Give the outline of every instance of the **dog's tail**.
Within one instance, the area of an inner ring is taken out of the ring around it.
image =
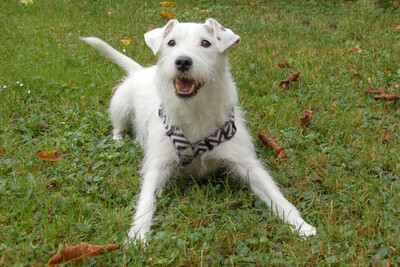
[[[142,69],[143,69],[143,67],[133,60],[125,55],[116,50],[101,39],[94,37],[80,37],[80,39],[86,42],[94,48],[100,52],[107,58],[125,70],[128,74],[136,72]]]

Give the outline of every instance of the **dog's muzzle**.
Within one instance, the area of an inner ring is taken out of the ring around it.
[[[197,94],[198,90],[202,87],[202,84],[198,81],[196,79],[184,76],[177,76],[173,81],[174,87],[176,91],[176,94],[180,97],[185,97],[183,98],[191,97]]]

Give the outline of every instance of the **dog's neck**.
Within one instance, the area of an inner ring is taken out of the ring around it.
[[[171,119],[171,123],[178,126],[183,132],[189,141],[194,142],[203,138],[222,126],[228,119],[231,114],[233,109],[237,102],[237,94],[235,85],[228,71],[221,75],[227,75],[221,79],[214,80],[203,86],[198,94],[188,99],[181,98],[175,95],[171,96],[171,94],[161,96],[163,106],[165,111]],[[223,79],[224,83],[219,82]]]

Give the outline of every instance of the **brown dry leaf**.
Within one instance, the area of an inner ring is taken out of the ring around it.
[[[60,188],[60,185],[59,184],[55,182],[51,182],[50,184],[46,186],[46,189],[53,188]]]
[[[290,68],[291,66],[288,61],[284,61],[280,63],[278,63],[278,67],[281,68]]]
[[[384,135],[383,141],[387,142],[390,138],[390,134],[387,130]]]
[[[331,29],[334,30],[338,29],[337,28],[336,24],[332,24],[328,27]]]
[[[383,69],[382,72],[385,73],[390,72],[394,73],[395,72],[391,69],[389,68],[385,68],[387,69]]]
[[[304,26],[309,26],[310,25],[309,21],[305,20],[307,21],[303,21],[302,24]]]
[[[362,53],[362,48],[361,50],[360,46],[356,45],[357,46],[354,46],[350,49],[348,49],[350,52],[360,54],[358,53]]]
[[[393,94],[381,93],[383,94],[375,95],[374,98],[375,100],[379,100],[379,99],[383,100],[392,101],[397,101],[400,97],[397,95]]]
[[[280,87],[285,88],[283,89],[287,89],[288,86],[290,82],[296,81],[298,77],[300,74],[300,72],[295,72],[286,79],[280,83]]]
[[[287,157],[285,148],[281,148],[278,144],[276,140],[272,137],[261,133],[258,133],[257,136],[262,142],[262,143],[270,148],[275,151],[276,154],[279,159]]]
[[[97,255],[102,254],[107,250],[108,252],[120,248],[120,244],[109,244],[105,246],[101,245],[93,245],[83,242],[80,244],[75,246],[65,247],[61,253],[56,254],[51,257],[48,263],[48,266],[54,266],[63,263],[88,257],[96,256]]]
[[[62,153],[61,154],[56,151],[38,151],[37,154],[39,157],[41,159],[45,161],[58,161],[62,158],[65,153],[64,152]]]
[[[174,18],[175,16],[172,12],[168,11],[161,11],[159,14],[165,18],[170,19]]]
[[[304,117],[302,118],[300,118],[300,125],[305,128],[311,121],[312,119],[313,111],[309,109],[306,109],[304,113]]]
[[[376,94],[380,95],[378,94],[382,94],[385,92],[374,89],[366,89],[364,92],[364,94]]]
[[[175,5],[175,2],[165,1],[161,1],[163,2],[159,2],[159,4],[165,7],[170,7]]]

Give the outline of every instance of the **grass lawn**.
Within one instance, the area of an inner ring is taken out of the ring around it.
[[[65,247],[85,242],[93,244],[121,243],[125,238],[133,215],[139,189],[142,152],[132,136],[116,142],[111,139],[111,125],[107,112],[111,89],[124,76],[124,72],[78,38],[82,36],[97,36],[145,66],[154,64],[157,60],[144,42],[143,34],[151,28],[162,26],[168,21],[158,13],[163,10],[176,11],[176,17],[181,21],[203,22],[210,16],[242,37],[241,45],[229,51],[229,57],[250,131],[254,138],[258,155],[281,186],[285,196],[298,207],[308,222],[317,227],[317,235],[304,240],[291,232],[290,227],[271,214],[266,205],[255,197],[249,189],[225,174],[198,180],[187,177],[178,177],[170,181],[158,202],[148,248],[134,247],[78,261],[71,264],[84,266],[181,265],[350,265],[395,266],[400,264],[400,102],[374,101],[373,95],[364,95],[364,90],[372,88],[400,95],[400,12],[398,2],[375,1],[176,1],[175,7],[163,7],[156,1],[109,0],[63,1],[32,1],[25,4],[15,0],[0,2],[0,189],[0,266],[43,266],[51,256]],[[271,135],[287,150],[288,158],[280,159],[256,138],[258,131]],[[42,161],[36,152],[55,149],[64,157],[56,162]],[[300,77],[285,90],[279,87],[280,82],[296,70],[301,72]],[[306,109],[314,110],[313,121],[304,130],[298,123]],[[292,68],[279,68],[277,64],[287,60]],[[122,39],[131,39],[130,45],[122,44]],[[384,142],[385,131],[391,136]]]

